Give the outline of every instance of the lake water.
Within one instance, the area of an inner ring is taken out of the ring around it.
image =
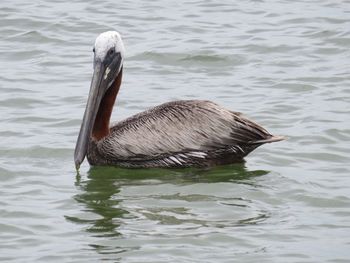
[[[289,1],[285,0],[271,1],[81,1],[5,1],[0,2],[0,93],[0,261],[7,262],[314,262],[350,262],[350,1]],[[210,99],[231,109],[243,112],[275,134],[289,136],[288,141],[262,146],[246,158],[246,163],[203,170],[188,169],[184,170],[130,170],[114,168],[90,168],[85,161],[80,175],[76,175],[73,159],[73,152],[86,101],[92,73],[92,47],[97,34],[107,30],[117,30],[122,34],[127,51],[124,67],[124,79],[113,115],[113,120],[119,120],[155,105],[175,99]]]

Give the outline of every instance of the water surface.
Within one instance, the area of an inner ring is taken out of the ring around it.
[[[72,1],[68,4],[62,1],[17,1],[0,2],[0,93],[0,180],[0,260],[7,262],[173,262],[348,262],[350,255],[350,106],[350,7],[348,1],[181,1],[102,1]],[[166,170],[159,169],[135,170],[82,166],[80,175],[75,174],[73,159],[73,151],[85,105],[92,72],[92,47],[97,34],[107,30],[117,30],[122,34],[127,52],[124,68],[124,79],[112,119],[119,120],[155,105],[175,99],[210,99],[233,110],[240,111],[263,125],[273,134],[289,136],[288,141],[263,146],[246,158],[246,163],[206,169]]]

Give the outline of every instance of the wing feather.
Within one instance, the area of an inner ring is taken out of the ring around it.
[[[163,104],[141,113],[135,115],[117,124],[111,128],[111,134],[104,139],[98,142],[98,148],[103,148],[100,152],[107,153],[108,157],[122,160],[142,158],[152,158],[160,155],[185,152],[202,152],[247,144],[256,141],[268,139],[272,136],[267,131],[257,124],[249,120],[239,113],[232,112],[210,101],[188,100],[186,101],[176,101]]]

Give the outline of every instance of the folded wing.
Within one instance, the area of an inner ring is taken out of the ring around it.
[[[177,101],[166,103],[131,117],[117,124],[111,128],[111,135],[98,142],[98,148],[103,152],[108,154],[108,158],[123,160],[138,159],[150,159],[155,158],[160,155],[172,154],[186,152],[203,152],[223,149],[234,146],[242,147],[257,144],[262,144],[269,141],[274,137],[259,125],[247,119],[239,113],[230,111],[210,101],[189,100],[187,101]]]

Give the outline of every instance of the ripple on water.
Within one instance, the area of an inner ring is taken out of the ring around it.
[[[117,4],[109,0],[99,3],[77,0],[68,5],[60,1],[19,1],[0,2],[1,61],[0,66],[1,115],[0,144],[0,232],[1,260],[5,262],[98,262],[102,261],[147,262],[240,262],[347,262],[349,258],[349,145],[350,138],[349,121],[349,15],[343,1],[246,1],[226,2],[190,1],[181,3],[157,0],[152,2],[123,1]],[[85,162],[77,176],[74,169],[73,149],[86,102],[92,71],[92,48],[95,38],[101,31],[116,29],[122,33],[126,48],[123,82],[113,118],[118,120],[160,103],[174,99],[211,99],[233,110],[243,112],[275,134],[288,136],[286,141],[261,147],[249,156],[246,163],[202,170],[130,170],[98,167],[89,169]]]
[[[230,54],[222,54],[218,55],[214,54],[208,55],[209,52],[203,51],[197,54],[191,54],[191,55],[184,53],[166,53],[146,52],[134,56],[129,59],[134,60],[141,61],[143,60],[159,64],[177,66],[182,67],[192,65],[199,65],[204,63],[206,67],[226,67],[231,66],[236,63],[241,63],[243,59],[238,56],[233,56]]]

